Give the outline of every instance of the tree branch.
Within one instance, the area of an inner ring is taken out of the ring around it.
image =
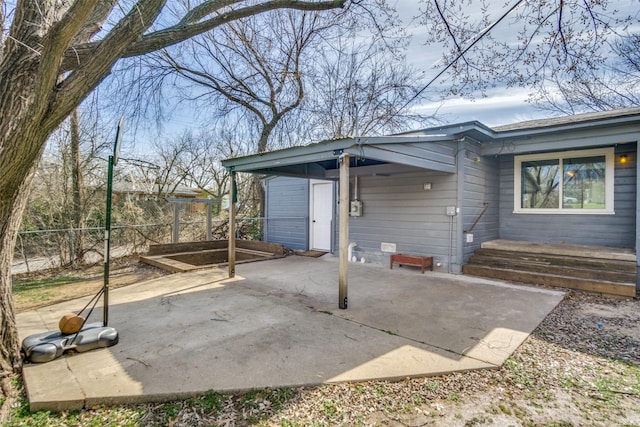
[[[65,117],[80,101],[85,94],[96,86],[109,72],[115,62],[120,58],[123,51],[148,28],[153,24],[165,4],[165,0],[140,0],[132,9],[110,32],[95,48],[90,57],[85,61],[59,85],[59,90],[55,92],[50,103],[50,111],[61,111],[57,113],[52,113],[50,119],[54,122],[59,120],[61,113]]]
[[[94,35],[101,30],[103,24],[117,3],[117,0],[101,0],[94,8],[92,13],[72,40],[72,45],[89,42]]]
[[[45,73],[40,73],[37,82],[35,92],[39,94],[47,94],[49,88],[53,86],[58,77],[57,66],[53,65],[58,63],[63,53],[68,47],[73,37],[76,35],[92,12],[99,0],[87,0],[73,3],[61,19],[49,28],[42,42],[43,48],[41,52],[41,63],[50,71]]]
[[[443,11],[441,9],[439,2],[436,0],[434,0],[434,3],[439,16],[445,26],[446,29],[451,38],[451,39],[455,46],[457,51],[461,53],[462,50],[453,31],[452,30],[448,20],[444,15]]]
[[[131,43],[122,53],[122,58],[140,55],[154,51],[176,44],[194,36],[201,34],[221,25],[260,13],[277,9],[316,10],[324,10],[343,7],[347,0],[331,0],[319,2],[292,0],[273,0],[270,1],[240,8],[213,17],[200,22],[188,23],[181,21],[177,24],[168,28],[150,33],[140,37],[138,41]],[[61,71],[68,71],[78,66],[78,62],[82,63],[88,59],[103,42],[99,41],[73,47],[66,52]],[[207,11],[211,14],[230,4],[239,2],[238,1],[224,0],[206,2],[200,6],[201,10],[190,18],[191,20]]]

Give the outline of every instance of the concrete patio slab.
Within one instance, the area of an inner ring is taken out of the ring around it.
[[[423,275],[413,268],[388,270],[384,266],[368,264],[350,264],[348,310],[338,310],[337,259],[329,255],[320,258],[293,257],[239,265],[235,279],[226,279],[226,271],[215,269],[170,275],[110,292],[110,324],[120,333],[120,342],[113,347],[63,357],[49,363],[25,365],[23,372],[31,410],[77,409],[103,403],[148,402],[184,397],[212,390],[227,392],[269,387],[291,387],[345,381],[361,381],[437,375],[455,371],[499,367],[528,335],[563,298],[562,292],[513,285],[489,280],[429,272]],[[55,330],[62,314],[79,310],[89,300],[85,298],[19,314],[18,321],[20,338],[47,330]],[[102,309],[96,309],[94,316],[98,320]]]

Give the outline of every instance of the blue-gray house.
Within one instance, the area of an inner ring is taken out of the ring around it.
[[[525,122],[492,128],[475,121],[448,125],[383,137],[361,137],[333,140],[256,155],[225,160],[222,164],[232,171],[266,175],[266,218],[265,240],[301,250],[316,249],[336,253],[347,250],[350,260],[388,264],[391,254],[405,253],[432,257],[435,270],[460,274],[478,252],[499,242],[512,242],[512,246],[535,248],[546,247],[551,254],[558,248],[584,249],[583,258],[599,258],[598,251],[611,252],[609,259],[632,265],[619,268],[626,271],[626,289],[637,287],[637,249],[640,242],[637,226],[640,210],[637,144],[640,137],[640,108],[624,109]],[[537,264],[553,265],[554,260],[538,259]],[[340,212],[349,220],[340,222]],[[597,291],[598,287],[582,286]]]

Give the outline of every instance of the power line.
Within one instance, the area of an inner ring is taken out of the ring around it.
[[[514,10],[526,0],[519,0],[511,7],[497,20],[486,28],[478,35],[475,38],[471,43],[458,53],[455,58],[451,61],[434,77],[411,98],[390,117],[383,123],[386,124],[401,111],[405,109],[409,105],[419,96],[432,84],[439,78],[462,57],[476,44],[496,26],[510,14]]]

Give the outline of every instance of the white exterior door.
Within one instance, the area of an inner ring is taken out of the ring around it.
[[[324,181],[311,181],[310,208],[311,217],[310,220],[310,249],[331,251],[331,232],[333,216],[333,183]]]

